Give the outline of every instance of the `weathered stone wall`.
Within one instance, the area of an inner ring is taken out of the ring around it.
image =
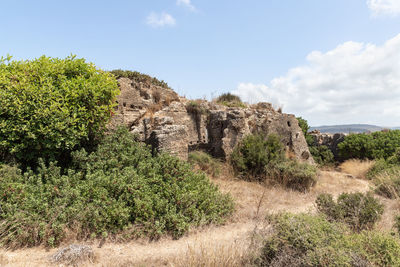
[[[126,78],[119,79],[121,93],[118,98],[118,105],[111,125],[124,124],[143,141],[151,144],[153,148],[162,151],[167,151],[183,159],[187,159],[189,151],[198,148],[206,149],[215,156],[229,158],[234,148],[242,138],[251,133],[262,133],[266,135],[273,133],[278,134],[285,145],[288,152],[303,161],[314,163],[302,132],[294,115],[281,113],[274,110],[269,103],[261,103],[243,108],[236,107],[232,108],[205,101],[195,101],[195,109],[188,108],[192,102],[179,96],[172,90],[148,84],[138,83]]]
[[[333,154],[335,158],[335,160],[339,160],[340,162],[340,158],[338,148],[338,144],[344,141],[346,134],[342,133],[328,134],[330,133],[322,133],[317,130],[313,131],[309,133],[313,138],[314,142],[314,145],[319,146],[323,145],[328,147],[328,148]]]

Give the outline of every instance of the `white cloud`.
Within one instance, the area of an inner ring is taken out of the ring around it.
[[[176,25],[176,21],[174,17],[169,14],[165,12],[160,13],[151,12],[146,19],[146,23],[151,26],[157,28],[167,26],[174,26]]]
[[[345,42],[334,49],[325,53],[318,51],[311,52],[307,57],[307,64],[289,70],[286,75],[272,80],[269,85],[248,83],[240,83],[234,93],[240,96],[245,100],[251,102],[265,101],[270,102],[277,106],[283,106],[284,111],[305,117],[312,125],[354,123],[371,123],[389,126],[400,125],[400,34],[380,46],[354,42]]]
[[[196,11],[196,10],[195,6],[191,3],[191,0],[177,0],[176,3],[179,6],[183,6],[187,8],[192,11]]]
[[[375,16],[384,15],[399,15],[400,13],[400,0],[367,0],[367,4],[369,8],[373,13]]]

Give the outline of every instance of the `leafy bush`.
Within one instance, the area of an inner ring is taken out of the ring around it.
[[[149,76],[149,75],[134,71],[125,70],[117,69],[118,70],[114,70],[110,71],[117,79],[122,77],[127,78],[128,78],[137,82],[142,82],[146,84],[153,84],[153,85],[162,87],[167,89],[171,89],[170,88],[166,82],[162,80],[161,81],[154,77]]]
[[[112,109],[114,105],[114,99],[118,92],[117,82],[113,76],[96,68],[92,63],[86,63],[84,59],[78,59],[73,56],[61,59],[42,56],[38,59],[23,61],[13,61],[9,58],[0,60],[0,156],[4,157],[11,156],[24,165],[35,165],[37,158],[41,157],[50,160],[65,160],[71,151],[79,148],[83,145],[90,143],[101,133],[112,114]]]
[[[260,180],[264,180],[267,166],[276,162],[280,162],[284,160],[284,148],[277,135],[272,134],[267,137],[260,135],[248,135],[236,146],[231,156],[231,163],[235,170],[251,179]]]
[[[233,167],[242,177],[250,180],[263,181],[267,179],[271,182],[279,184],[289,188],[301,191],[306,191],[316,183],[317,171],[315,167],[305,163],[301,163],[294,160],[286,159],[284,153],[284,148],[277,135],[272,134],[267,137],[260,135],[251,135],[247,136],[235,147],[230,160]]]
[[[351,134],[345,137],[344,141],[338,144],[339,154],[344,160],[352,158],[365,159],[387,159],[394,155],[397,149],[400,148],[400,130],[392,130],[388,131],[375,132],[370,134]]]
[[[330,222],[323,217],[304,214],[295,215],[286,213],[273,216],[270,216],[269,221],[273,227],[273,233],[264,236],[264,244],[258,258],[255,263],[259,266],[373,266],[400,266],[400,247],[399,240],[390,235],[371,231],[364,231],[360,233],[351,233],[341,224]]]
[[[224,93],[217,98],[216,102],[223,105],[230,107],[240,107],[245,108],[246,106],[242,101],[240,97],[230,93]]]
[[[327,146],[323,145],[319,146],[309,146],[309,148],[310,152],[314,159],[317,164],[322,165],[326,165],[333,164],[335,160],[334,161],[334,156],[332,152]]]
[[[300,191],[307,191],[316,184],[317,180],[317,171],[316,167],[306,163],[302,163],[295,160],[287,160],[271,165],[267,170],[267,176],[273,181],[285,187]]]
[[[336,202],[333,199],[332,195],[328,194],[322,194],[318,196],[316,202],[318,211],[326,215],[328,220],[345,223],[350,226],[352,230],[359,231],[367,229],[372,229],[374,225],[380,218],[383,213],[383,205],[369,193],[365,194],[359,193],[342,193],[338,198]]]
[[[388,163],[389,162],[383,159],[381,159],[374,162],[376,163],[372,166],[372,167],[367,173],[366,177],[371,180],[375,178],[378,174],[388,169],[390,169],[395,166]]]
[[[0,171],[0,244],[7,247],[30,246],[44,244],[51,246],[58,244],[73,232],[76,238],[105,237],[111,234],[129,238],[145,235],[154,238],[167,234],[177,237],[182,236],[190,227],[212,223],[219,223],[233,211],[233,203],[229,195],[219,193],[218,188],[209,181],[204,174],[192,172],[192,166],[166,154],[160,154],[153,157],[150,149],[141,143],[135,141],[126,129],[119,129],[114,133],[106,136],[94,153],[88,153],[83,149],[73,153],[73,168],[63,171],[53,162],[48,166],[42,163],[36,172],[28,171],[23,174],[16,168],[3,166]]]
[[[190,153],[188,158],[189,162],[197,166],[203,171],[212,176],[215,177],[219,176],[221,170],[220,161],[219,163],[217,159],[215,159],[210,155],[202,151],[194,151]]]

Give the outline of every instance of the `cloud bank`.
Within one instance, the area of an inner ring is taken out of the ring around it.
[[[165,12],[159,13],[151,12],[146,19],[146,24],[150,25],[150,26],[155,28],[159,28],[167,26],[174,26],[176,25],[176,21],[174,17],[171,15]]]
[[[400,14],[400,0],[367,0],[367,4],[369,8],[375,16],[386,15],[390,15],[394,16]]]
[[[318,51],[311,52],[307,57],[307,61],[305,65],[290,69],[285,76],[275,78],[268,84],[240,83],[233,92],[249,102],[267,101],[277,106],[282,106],[284,111],[300,115],[309,120],[312,125],[355,123],[372,123],[384,126],[393,126],[400,125],[400,34],[380,46],[355,42],[346,42],[325,53]]]

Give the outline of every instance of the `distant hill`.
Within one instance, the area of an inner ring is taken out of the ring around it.
[[[371,132],[380,131],[384,129],[384,127],[376,126],[377,125],[359,124],[349,124],[347,125],[340,125],[322,126],[312,127],[311,126],[310,131],[314,130],[318,130],[322,133],[358,133]]]

